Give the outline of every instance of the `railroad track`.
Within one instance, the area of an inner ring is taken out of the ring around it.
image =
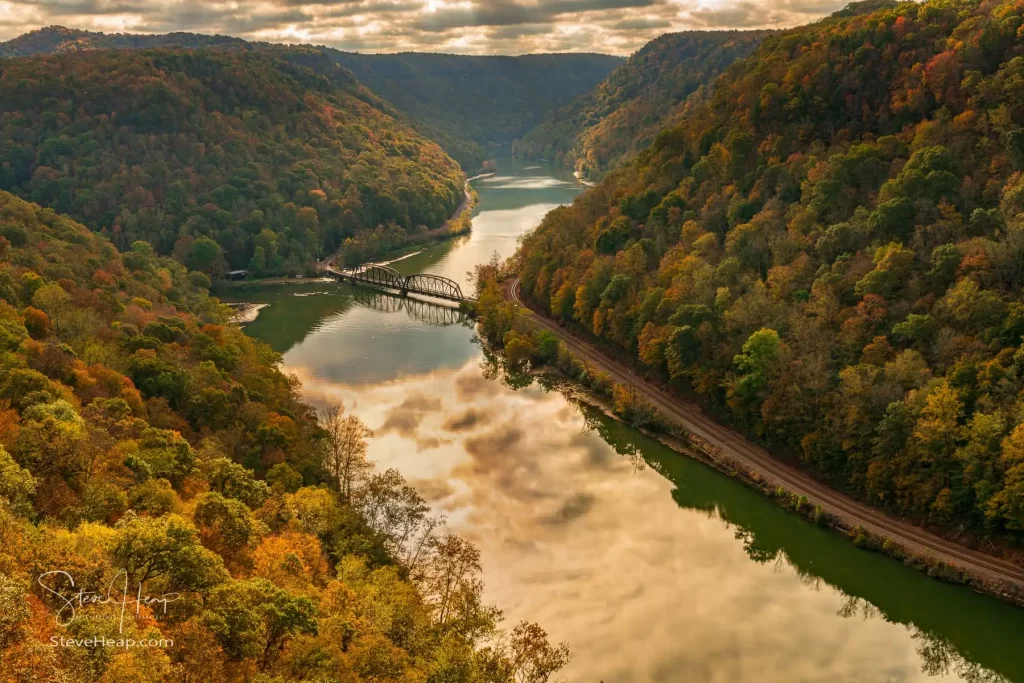
[[[962,546],[909,523],[895,519],[821,483],[809,475],[775,459],[767,451],[733,430],[717,422],[698,406],[674,396],[637,374],[624,364],[611,358],[557,323],[533,311],[520,298],[520,282],[518,277],[507,291],[511,298],[535,324],[556,334],[575,355],[601,366],[619,383],[635,386],[648,402],[673,419],[682,427],[718,449],[718,454],[743,466],[775,485],[797,494],[805,495],[809,501],[836,515],[852,526],[860,525],[873,534],[891,539],[905,548],[919,554],[923,552],[950,565],[1024,588],[1024,569],[1012,563]]]

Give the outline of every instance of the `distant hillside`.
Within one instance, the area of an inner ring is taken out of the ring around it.
[[[59,53],[98,49],[136,49],[174,47],[196,48],[209,47],[234,48],[246,47],[251,44],[241,39],[219,35],[211,36],[181,32],[159,35],[127,34],[109,34],[52,26],[30,32],[6,42],[0,42],[0,57],[21,57],[52,53]]]
[[[564,105],[574,98],[590,91],[624,60],[617,57],[595,54],[560,54],[511,57],[404,53],[392,55],[373,55],[333,52],[337,61],[352,71],[361,82],[421,125],[420,130],[437,141],[467,169],[479,167],[488,146],[510,144],[540,122],[545,114]]]
[[[539,123],[545,114],[559,108],[595,87],[610,71],[624,62],[620,57],[594,54],[529,55],[520,57],[448,55],[415,53],[369,55],[343,52],[321,46],[322,51],[353,72],[360,81],[391,104],[422,134],[437,142],[466,169],[473,172],[482,166],[488,145],[509,145]],[[203,48],[207,47],[229,49],[280,48],[267,43],[251,43],[237,38],[186,33],[158,35],[106,34],[54,26],[38,30],[0,44],[0,57],[16,57],[99,49]]]
[[[136,240],[147,240],[162,254],[173,254],[193,269],[215,274],[230,266],[264,272],[296,272],[351,237],[395,244],[414,231],[440,227],[463,200],[463,176],[456,163],[437,146],[388,113],[391,109],[319,49],[271,47],[254,51],[104,50],[7,60],[0,65],[0,188],[65,214],[110,237],[122,250]]]
[[[529,158],[553,159],[596,180],[625,157],[632,156],[651,143],[660,130],[677,122],[686,111],[688,98],[738,59],[750,56],[769,31],[716,31],[667,34],[651,42],[616,69],[594,90],[548,116],[515,145],[516,153]]]

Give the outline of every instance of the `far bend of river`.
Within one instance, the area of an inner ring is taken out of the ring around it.
[[[1024,611],[962,588],[935,581],[783,511],[756,492],[536,383],[521,389],[489,369],[471,328],[457,323],[449,311],[330,283],[247,288],[244,299],[271,303],[246,330],[282,352],[285,370],[298,376],[310,402],[341,401],[375,430],[369,453],[379,468],[397,467],[448,521],[448,529],[473,541],[481,549],[487,599],[503,609],[510,627],[523,618],[540,623],[554,641],[568,641],[574,658],[558,679],[575,682],[783,682],[1024,681]],[[517,236],[534,227],[548,210],[573,200],[581,189],[571,177],[549,168],[504,159],[496,177],[474,181],[481,197],[470,236],[392,264],[406,273],[428,271],[466,282],[466,272],[498,251],[503,257],[514,252]]]

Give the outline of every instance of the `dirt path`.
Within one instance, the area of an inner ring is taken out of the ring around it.
[[[1024,569],[1010,562],[970,549],[903,521],[892,518],[821,483],[805,473],[781,462],[739,433],[718,423],[697,405],[672,395],[553,321],[528,308],[519,297],[519,279],[505,291],[535,324],[556,334],[577,357],[600,366],[618,383],[633,386],[656,408],[675,420],[680,426],[709,443],[719,452],[708,454],[727,463],[733,462],[758,475],[775,486],[781,486],[792,493],[805,495],[809,501],[838,516],[851,526],[861,525],[869,532],[892,540],[915,554],[929,555],[950,565],[956,566],[979,578],[995,592],[1004,594],[1024,590]]]
[[[444,223],[442,227],[446,228],[455,221],[460,219],[466,211],[472,209],[473,196],[471,190],[468,179],[464,186],[464,197],[462,202],[458,208],[448,220]]]

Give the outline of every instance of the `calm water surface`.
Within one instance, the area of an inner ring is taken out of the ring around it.
[[[1024,612],[973,592],[934,581],[805,522],[735,482],[536,383],[522,389],[487,362],[471,330],[446,310],[329,283],[247,289],[244,298],[271,304],[247,330],[282,352],[286,370],[299,376],[309,401],[339,400],[376,430],[369,452],[380,468],[397,467],[448,520],[448,528],[474,541],[481,548],[488,599],[504,609],[510,624],[524,618],[539,622],[555,640],[569,641],[574,659],[560,678],[573,682],[922,681],[1024,681]],[[581,189],[571,178],[552,169],[505,160],[496,177],[475,181],[481,197],[470,236],[392,264],[405,273],[427,271],[468,283],[467,271],[493,254],[511,255],[519,235],[535,226],[548,210],[573,200]]]

